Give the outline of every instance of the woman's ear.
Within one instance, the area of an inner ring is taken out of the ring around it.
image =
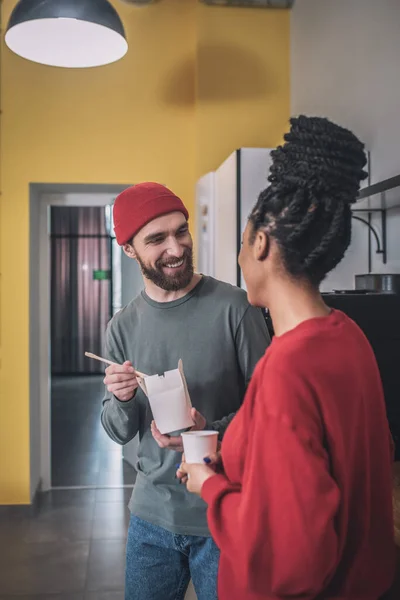
[[[134,249],[132,245],[128,243],[123,245],[123,250],[126,255],[130,258],[136,259],[136,254]]]
[[[264,230],[259,230],[256,234],[256,238],[253,247],[254,256],[257,261],[264,261],[268,257],[270,245],[269,237]]]

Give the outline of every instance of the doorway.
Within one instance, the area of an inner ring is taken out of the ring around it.
[[[30,407],[31,455],[31,497],[39,486],[43,491],[56,487],[132,487],[135,475],[133,465],[136,459],[136,439],[122,448],[110,440],[101,427],[100,416],[103,389],[104,365],[85,358],[84,352],[89,351],[102,355],[105,326],[110,318],[121,306],[121,250],[113,239],[110,221],[111,207],[114,197],[128,185],[50,185],[32,184],[30,192]],[[124,276],[130,278],[125,265]]]
[[[103,390],[104,364],[85,358],[85,350],[99,355],[103,355],[105,331],[108,322],[121,305],[121,298],[114,294],[113,279],[120,279],[121,261],[121,248],[116,247],[115,257],[119,260],[113,262],[113,247],[115,243],[111,225],[111,206],[50,206],[49,213],[51,326],[50,331],[51,397],[51,487],[80,487],[127,484],[134,484],[135,469],[122,461],[122,449],[108,438],[100,425],[99,414]],[[117,303],[114,311],[114,297]]]

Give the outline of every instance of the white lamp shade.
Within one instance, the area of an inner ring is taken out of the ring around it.
[[[14,52],[25,59],[46,65],[70,68],[82,68],[100,66],[115,62],[123,57],[128,49],[123,26],[115,10],[107,0],[20,0],[11,15],[5,38],[6,45]]]

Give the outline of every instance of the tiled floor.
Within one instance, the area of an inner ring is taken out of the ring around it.
[[[16,595],[22,600],[123,600],[125,544],[129,515],[127,504],[132,489],[109,489],[69,490],[53,491],[43,495],[42,502],[37,515],[31,517],[0,513],[0,600],[16,600]]]
[[[20,508],[0,510],[0,600],[123,600],[126,537],[129,519],[128,503],[136,475],[131,466],[123,462],[121,448],[107,437],[100,423],[101,400],[103,390],[102,377],[63,378],[52,379],[52,486],[88,486],[89,489],[55,489],[41,495],[37,514],[21,516]],[[195,600],[194,590],[190,588],[186,600]]]
[[[123,600],[126,537],[129,518],[127,504],[132,490],[127,488],[80,490],[55,490],[42,495],[38,513],[34,516],[19,516],[18,510],[12,513],[0,511],[0,600]],[[185,600],[197,600],[191,585]]]
[[[56,490],[42,495],[38,513],[34,516],[19,516],[17,509],[13,514],[0,512],[0,599],[42,600],[123,600],[125,543],[129,517],[127,505],[135,478],[135,470],[123,461],[121,447],[111,441],[105,433],[100,422],[101,403],[103,391],[102,377],[52,378],[52,486],[90,486],[91,489]],[[112,487],[130,484],[131,488]]]
[[[133,485],[135,478],[135,470],[122,460],[122,448],[108,437],[101,425],[100,418],[104,386],[102,376],[84,376],[80,377],[52,377],[51,421],[52,453],[52,487],[77,486],[115,486],[125,484]]]

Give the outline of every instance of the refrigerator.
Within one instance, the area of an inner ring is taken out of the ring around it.
[[[245,289],[245,284],[237,260],[240,250],[242,237],[250,212],[257,200],[259,194],[268,184],[267,179],[271,163],[270,148],[241,148],[233,152],[214,172],[204,175],[198,182],[196,188],[197,244],[196,258],[198,271],[202,273]]]
[[[214,204],[215,194],[215,172],[210,172],[199,179],[196,185],[196,236],[195,247],[196,267],[197,271],[205,275],[215,276],[214,267],[214,214],[215,208]]]

